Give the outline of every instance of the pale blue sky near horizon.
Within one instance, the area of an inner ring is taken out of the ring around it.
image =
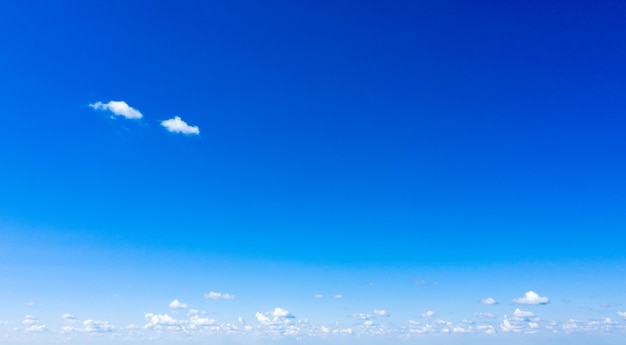
[[[0,4],[0,123],[0,344],[52,341],[211,341],[289,342],[321,340],[345,343],[419,337],[444,342],[479,343],[496,336],[519,342],[590,337],[610,345],[626,333],[626,258],[623,245],[626,241],[626,116],[626,6],[623,2],[457,1],[399,1],[391,4],[371,1],[308,2],[200,1],[153,2],[143,1],[5,1]]]

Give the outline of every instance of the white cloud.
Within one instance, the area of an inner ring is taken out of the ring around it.
[[[62,314],[61,318],[67,321],[73,321],[77,319],[76,316],[73,315],[68,313],[63,313],[65,314]]]
[[[127,119],[140,119],[144,116],[137,109],[133,108],[123,101],[110,101],[107,103],[98,102],[88,105],[92,108],[98,110],[107,110],[118,116],[121,116]]]
[[[203,318],[196,315],[195,315],[190,318],[188,323],[190,328],[193,329],[200,327],[212,326],[217,324],[217,322],[215,319]]]
[[[357,314],[353,314],[353,317],[357,319],[364,320],[368,320],[374,316],[370,314],[360,313],[355,313]]]
[[[41,324],[38,318],[32,315],[26,315],[23,321],[22,322],[23,324],[29,326],[24,330],[27,332],[42,332],[47,331],[47,327],[45,325]]]
[[[529,311],[523,311],[518,308],[516,308],[513,314],[514,317],[517,318],[525,319],[528,318],[536,316],[533,313]]]
[[[341,294],[335,294],[334,297],[336,299],[342,299],[345,297]]]
[[[164,127],[169,131],[174,133],[191,134],[200,134],[198,126],[191,126],[189,125],[179,117],[175,116],[174,118],[162,121],[161,124]]]
[[[26,325],[36,325],[40,323],[38,318],[32,315],[26,315],[22,323]]]
[[[437,314],[434,312],[429,310],[429,311],[426,312],[421,315],[423,319],[424,318],[431,318],[435,316]]]
[[[378,316],[389,316],[389,314],[386,310],[382,309],[380,310],[374,309],[374,314]]]
[[[179,301],[178,299],[174,299],[169,305],[170,308],[175,309],[184,309],[188,308],[188,305]]]
[[[235,296],[228,293],[223,293],[211,291],[210,292],[205,294],[204,297],[206,299],[212,299],[219,300],[217,299],[231,300],[235,298]]]
[[[514,303],[528,305],[540,305],[549,303],[549,298],[540,296],[536,293],[533,291],[527,291],[524,296],[525,297],[518,298],[513,300]]]
[[[323,295],[321,294],[315,294],[314,297],[318,299],[324,298],[323,297]]]
[[[626,311],[619,311],[617,312],[619,316],[625,319],[626,319]]]
[[[277,307],[277,309],[276,307],[272,313],[272,316],[276,317],[287,318],[294,318],[294,316],[288,311],[284,309]]]
[[[492,319],[496,318],[495,314],[491,313],[476,313],[472,314],[477,318]]]
[[[148,322],[144,326],[145,329],[153,329],[151,328],[157,329],[173,327],[177,327],[180,325],[180,321],[175,319],[170,316],[166,314],[161,314],[145,313],[145,317]]]
[[[25,331],[31,333],[43,332],[48,330],[46,326],[42,324],[38,324],[36,325],[32,325],[26,328]]]
[[[481,302],[483,304],[490,305],[494,305],[498,303],[494,298],[488,297],[489,298],[482,299]]]
[[[107,321],[89,320],[85,320],[83,323],[83,331],[89,333],[106,333],[114,331],[114,326],[108,322]]]

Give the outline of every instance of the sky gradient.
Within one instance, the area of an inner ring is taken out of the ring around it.
[[[172,1],[4,1],[0,2],[0,93],[3,105],[0,120],[0,344],[69,343],[203,343],[360,344],[421,339],[434,344],[584,343],[617,344],[626,334],[626,159],[626,23],[624,2],[458,1],[399,1],[392,4],[370,1]]]

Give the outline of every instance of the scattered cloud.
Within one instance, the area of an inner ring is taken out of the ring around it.
[[[386,310],[382,309],[381,310],[375,309],[374,310],[374,314],[378,316],[389,316],[389,314]]]
[[[626,311],[619,311],[617,312],[619,316],[625,319],[626,319]]]
[[[417,285],[422,286],[427,284],[428,283],[424,280],[420,279],[417,279],[413,282]]]
[[[494,319],[496,318],[495,314],[491,313],[473,313],[474,317],[478,318],[489,319]]]
[[[529,311],[523,311],[518,308],[516,308],[513,314],[514,317],[519,318],[523,318],[525,319],[528,318],[536,316],[533,313]]]
[[[94,109],[98,110],[111,111],[114,115],[121,116],[127,119],[140,119],[144,116],[138,110],[130,106],[124,101],[110,101],[107,103],[103,103],[99,101],[88,105]]]
[[[424,318],[426,319],[434,317],[437,314],[434,312],[429,310],[429,311],[426,312],[421,315],[423,319]]]
[[[188,308],[188,305],[179,301],[178,299],[174,299],[169,305],[170,308],[175,309],[184,309]]]
[[[482,304],[489,305],[494,305],[499,303],[493,298],[491,297],[487,297],[489,298],[482,299],[481,302]]]
[[[107,321],[89,320],[85,320],[83,323],[83,327],[82,331],[88,333],[102,333],[113,332],[114,330],[114,326],[108,322]]]
[[[68,313],[65,313],[61,315],[61,318],[67,322],[71,324],[75,323],[78,321],[77,317],[73,315]]]
[[[235,296],[228,293],[223,293],[211,291],[210,292],[205,294],[204,297],[206,299],[212,299],[217,300],[221,299],[226,300],[232,300],[236,297]]]
[[[28,327],[24,330],[27,332],[32,333],[43,332],[48,330],[46,326],[40,322],[38,318],[32,315],[26,315],[22,323]]]
[[[272,311],[264,313],[258,312],[255,315],[256,319],[263,325],[270,326],[276,326],[293,324],[296,317],[287,310],[277,307]]]
[[[514,303],[528,305],[539,305],[548,304],[549,302],[549,298],[540,296],[536,293],[533,291],[527,291],[524,296],[525,297],[518,298],[513,300]]]
[[[198,127],[189,125],[179,117],[175,116],[174,118],[162,121],[161,125],[166,128],[169,132],[187,134],[192,134],[197,135],[200,133]]]
[[[318,299],[324,298],[323,297],[323,295],[321,294],[315,294],[314,297]]]
[[[336,299],[343,299],[344,297],[344,295],[340,294],[335,294],[334,297]]]

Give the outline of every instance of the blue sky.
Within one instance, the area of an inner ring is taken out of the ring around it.
[[[625,255],[626,155],[626,67],[626,6],[620,2],[448,2],[402,1],[391,4],[368,1],[313,2],[273,1],[63,1],[59,2],[4,0],[0,5],[0,91],[3,103],[0,120],[0,344],[116,342],[320,343],[352,344],[425,339],[434,343],[575,343],[617,343],[626,331]]]

